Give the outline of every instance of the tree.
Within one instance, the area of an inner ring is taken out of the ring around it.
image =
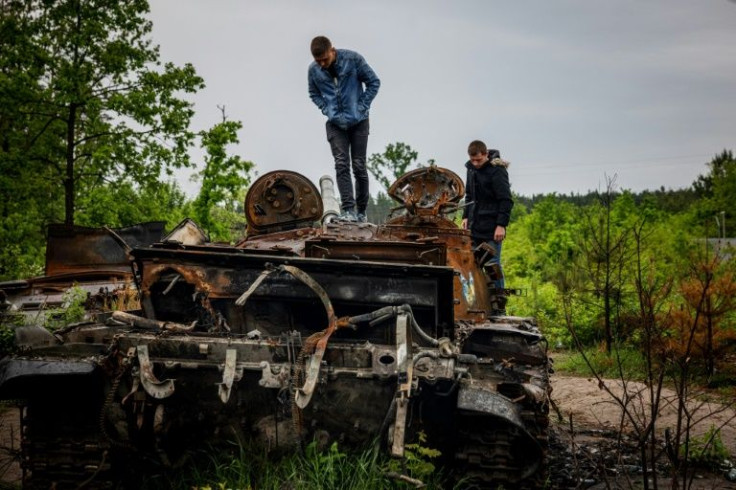
[[[601,302],[604,336],[607,352],[611,354],[615,335],[618,331],[617,325],[622,301],[623,287],[625,280],[623,272],[629,257],[629,241],[628,230],[624,227],[616,226],[614,219],[615,177],[606,178],[606,190],[600,196],[600,204],[588,207],[585,213],[583,232],[580,238],[580,246],[583,251],[582,258],[582,266],[589,277],[594,298]]]
[[[23,14],[24,2],[0,2],[0,279],[37,275],[42,271],[45,222],[60,211],[53,186],[48,182],[49,170],[28,159],[26,148],[38,132],[29,122],[30,118],[18,101],[29,99],[35,92],[36,84],[41,72],[36,61],[39,57],[39,49],[30,43],[27,33],[32,19]]]
[[[237,131],[242,128],[242,123],[234,121],[228,121],[223,107],[219,107],[222,113],[222,121],[206,131],[200,132],[201,146],[206,152],[204,169],[194,177],[202,181],[200,192],[193,205],[196,220],[200,226],[209,231],[213,239],[229,240],[230,230],[225,228],[225,223],[212,218],[213,209],[215,205],[222,204],[226,201],[232,202],[239,192],[250,184],[250,172],[253,168],[253,163],[242,159],[236,155],[228,156],[226,150],[228,145],[238,143]]]
[[[77,201],[76,223],[83,226],[99,226],[103,224],[114,228],[128,226],[147,221],[165,221],[167,228],[171,229],[175,225],[191,214],[192,202],[187,200],[186,195],[175,182],[161,182],[154,185],[138,186],[128,182],[124,182],[120,184],[107,184],[96,187],[89,192],[82,194]]]
[[[183,93],[192,93],[204,86],[191,65],[181,67],[160,63],[158,47],[150,42],[151,22],[144,17],[150,11],[147,0],[61,0],[57,1],[30,0],[3,3],[2,32],[12,32],[15,43],[3,43],[3,77],[0,81],[0,127],[7,127],[10,134],[3,138],[4,167],[23,168],[48,181],[52,189],[64,188],[64,223],[74,224],[75,203],[78,195],[104,183],[128,181],[143,185],[158,181],[162,172],[190,165],[188,151],[195,135],[188,127],[193,114],[191,103],[179,97]]]
[[[725,236],[733,235],[734,220],[736,219],[736,179],[736,161],[731,151],[724,150],[717,155],[707,164],[710,170],[708,174],[699,176],[693,184],[696,194],[703,200],[699,210],[699,217],[706,222],[713,223],[713,218],[718,218],[721,227],[718,236],[725,232]]]
[[[371,197],[368,204],[366,212],[369,220],[369,222],[376,224],[384,223],[390,214],[392,209],[398,207],[398,204],[389,197],[387,193],[379,191],[375,197]]]
[[[418,153],[405,143],[397,142],[388,144],[385,150],[382,154],[372,154],[369,158],[367,166],[369,171],[385,189],[387,191],[393,182],[406,173],[412,165],[416,165],[418,156]]]

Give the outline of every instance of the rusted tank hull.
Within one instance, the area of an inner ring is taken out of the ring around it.
[[[410,174],[394,188],[394,197],[403,199],[404,211],[381,226],[342,222],[329,212],[318,225],[324,209],[313,200],[317,190],[293,172],[276,172],[255,183],[246,201],[254,233],[236,246],[212,245],[193,223],[184,223],[158,244],[127,250],[140,299],[141,310],[105,312],[89,323],[72,325],[29,344],[25,352],[0,363],[0,396],[25,399],[24,463],[27,488],[70,487],[90,479],[104,489],[132,459],[153,459],[175,468],[206,440],[256,441],[270,450],[293,450],[315,439],[323,445],[337,440],[343,448],[380,441],[386,452],[399,459],[419,432],[428,435],[426,445],[441,450],[445,463],[477,487],[533,488],[542,484],[546,442],[549,369],[545,341],[532,318],[492,317],[493,299],[484,251],[473,250],[468,233],[445,217],[462,196],[462,182],[451,172],[433,167]],[[52,424],[48,407],[71,394],[78,410],[62,411],[63,424]],[[68,439],[74,433],[86,443],[65,451],[52,448]],[[76,481],[69,478],[70,467],[80,474]]]

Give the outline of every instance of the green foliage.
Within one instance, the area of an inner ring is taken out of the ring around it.
[[[724,150],[716,156],[707,164],[710,173],[701,176],[692,184],[696,193],[701,199],[698,208],[698,216],[700,221],[706,223],[711,232],[708,236],[715,236],[720,237],[723,231],[723,220],[725,220],[725,236],[733,236],[734,224],[736,217],[736,175],[736,161],[731,150]],[[715,217],[720,221],[721,229],[716,228]]]
[[[207,131],[200,132],[201,146],[206,152],[204,169],[194,177],[201,180],[201,187],[198,195],[193,204],[194,218],[201,227],[208,231],[212,240],[219,241],[229,241],[233,238],[232,229],[236,223],[243,227],[245,222],[243,213],[234,213],[235,202],[238,202],[237,196],[250,184],[250,173],[253,169],[254,163],[241,159],[238,155],[227,155],[227,146],[239,142],[237,132],[243,127],[240,122],[226,120],[223,109],[223,121],[217,124]]]
[[[44,327],[50,330],[54,330],[65,326],[72,323],[76,323],[84,320],[86,314],[85,303],[88,297],[88,292],[77,286],[73,286],[64,292],[62,299],[62,305],[58,308],[47,310],[45,318]]]
[[[65,223],[73,224],[76,198],[93,186],[106,182],[132,181],[141,184],[158,182],[161,172],[190,165],[188,150],[195,135],[188,128],[193,113],[190,102],[180,98],[181,94],[194,92],[204,85],[190,65],[179,67],[160,61],[158,48],[150,42],[151,23],[147,18],[149,8],[147,0],[116,1],[108,0],[47,2],[39,0],[12,3],[16,19],[18,44],[6,46],[11,51],[7,56],[18,62],[7,70],[6,84],[15,87],[22,79],[28,88],[18,92],[0,91],[8,99],[0,107],[5,109],[13,105],[24,118],[18,127],[12,127],[7,147],[14,165],[22,165],[48,178],[57,195],[64,195]]]
[[[186,197],[175,182],[161,183],[155,185],[137,186],[129,182],[125,182],[118,184],[107,184],[95,187],[78,199],[77,223],[84,226],[99,227],[99,226],[122,227],[148,221],[165,221],[169,229],[186,218],[191,206]]]
[[[33,208],[24,213],[20,210],[10,212],[0,219],[0,280],[8,280],[17,278],[38,276],[43,273],[45,250],[45,237],[43,228],[40,224],[37,209]]]
[[[711,469],[717,469],[721,466],[723,462],[731,457],[729,450],[723,442],[720,430],[713,425],[711,425],[708,431],[700,437],[694,436],[689,439],[687,449],[683,444],[680,448],[680,456],[686,457],[686,451],[690,461],[699,466]]]
[[[388,144],[385,150],[382,154],[372,154],[369,158],[367,164],[367,168],[370,172],[383,187],[387,191],[393,182],[417,164],[418,153],[405,143],[397,142]]]
[[[417,435],[418,442],[405,445],[404,460],[391,460],[388,465],[389,472],[402,473],[405,471],[410,477],[423,481],[428,481],[436,476],[436,466],[431,462],[441,456],[441,452],[435,449],[424,446],[427,441],[427,437],[425,433],[420,431]]]
[[[366,210],[366,214],[369,222],[376,224],[379,224],[385,222],[392,209],[399,205],[384,192],[378,192],[377,196],[370,199]]]
[[[148,19],[149,6],[146,0],[119,2],[112,0],[67,0],[55,2],[32,0],[21,2],[3,2],[0,22],[0,167],[0,280],[37,275],[42,272],[46,224],[60,221],[111,226],[155,219],[174,210],[170,201],[151,214],[146,202],[160,203],[167,199],[150,199],[163,175],[191,164],[188,152],[196,136],[189,128],[193,105],[183,97],[205,86],[190,64],[178,67],[160,60],[158,47],[150,42],[151,23]]]
[[[376,489],[401,489],[414,488],[410,484],[390,478],[385,474],[390,464],[388,457],[380,451],[376,445],[362,451],[343,453],[335,442],[322,451],[315,441],[305,447],[303,453],[293,452],[277,457],[264,454],[262,449],[233,446],[233,451],[211,450],[201,452],[203,456],[195,459],[196,463],[184,471],[178,470],[171,474],[160,474],[148,478],[143,488],[195,489],[199,490],[248,489],[280,490],[287,488],[294,490],[353,490]],[[448,488],[447,483],[439,478],[435,471],[425,482],[429,489]],[[425,455],[416,452],[418,458],[428,459],[436,453],[428,449]]]
[[[14,350],[15,346],[15,333],[13,328],[0,319],[0,356],[4,356],[10,353]]]
[[[595,347],[585,348],[584,353],[590,362],[592,368],[599,376],[606,378],[619,379],[623,371],[625,379],[646,380],[646,362],[641,352],[635,348],[622,346],[616,346],[609,355],[603,348]],[[582,376],[591,376],[591,371],[584,359],[582,353],[575,351],[567,351],[551,355],[555,360],[555,371],[563,373],[567,373]]]
[[[337,488],[340,483],[340,474],[346,454],[338,450],[337,442],[333,442],[326,452],[320,451],[316,441],[312,441],[305,449],[305,453],[304,460],[308,469],[309,479],[314,486],[323,485],[327,488]]]

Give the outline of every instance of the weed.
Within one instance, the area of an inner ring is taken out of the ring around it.
[[[15,333],[13,328],[8,325],[0,324],[0,356],[4,356],[14,351],[15,345]]]
[[[645,379],[646,366],[645,361],[640,352],[635,349],[622,347],[614,350],[611,354],[606,354],[605,349],[593,348],[587,349],[585,353],[595,371],[602,377],[615,378],[620,378],[619,364],[627,379],[640,380]],[[590,376],[591,372],[581,353],[578,352],[556,357],[555,368],[556,372],[585,376]]]
[[[80,287],[75,285],[64,292],[61,307],[48,310],[45,317],[44,326],[51,331],[69,324],[79,322],[85,318],[86,312],[85,306],[88,296],[88,292]]]
[[[388,465],[388,469],[393,472],[400,473],[405,470],[410,477],[423,481],[427,480],[435,476],[436,467],[432,461],[437,459],[441,455],[441,451],[424,446],[427,440],[426,434],[420,431],[417,435],[418,442],[405,445],[404,460],[391,460]]]
[[[192,459],[196,462],[184,472],[178,471],[171,475],[161,474],[148,478],[146,488],[162,488],[196,490],[224,490],[228,489],[249,490],[255,489],[272,490],[339,490],[402,489],[414,488],[409,483],[389,478],[386,473],[391,470],[392,464],[400,464],[395,460],[391,460],[374,445],[361,451],[352,452],[342,451],[335,442],[322,451],[315,441],[306,446],[303,452],[288,454],[280,458],[266,456],[261,449],[235,444],[227,451],[220,448],[207,448]],[[416,444],[407,444],[407,468],[415,478],[425,477],[428,489],[447,488],[447,483],[441,479],[430,460],[439,456],[439,452],[422,446],[421,440]]]
[[[721,431],[711,424],[708,431],[700,437],[692,437],[689,441],[688,449],[689,455],[689,460],[694,464],[705,468],[716,469],[721,465],[723,461],[730,458],[730,454],[722,440]],[[681,455],[685,456],[685,447],[681,446],[680,451]]]

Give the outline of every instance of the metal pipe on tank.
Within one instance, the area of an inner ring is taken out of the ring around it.
[[[340,207],[335,195],[334,182],[330,176],[325,175],[321,177],[319,182],[320,186],[323,203],[323,208],[324,210],[322,218],[322,222],[328,222],[340,215]]]

